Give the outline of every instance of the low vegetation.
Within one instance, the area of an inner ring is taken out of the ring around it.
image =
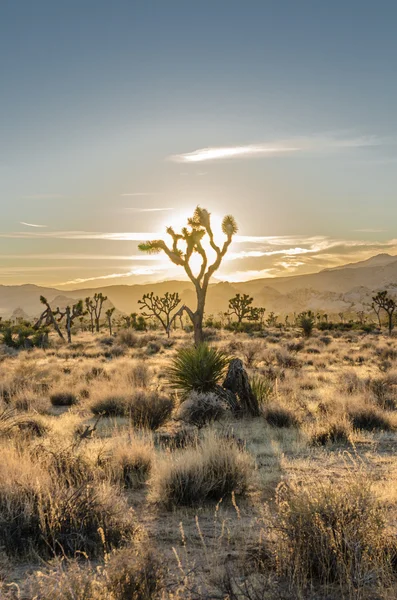
[[[45,347],[25,343],[18,346],[0,345],[0,535],[1,597],[7,600],[152,600],[272,600],[277,598],[285,600],[390,600],[397,595],[397,463],[395,453],[397,437],[397,338],[385,332],[327,327],[314,314],[301,315],[296,323],[281,327],[275,315],[267,315],[268,323],[252,321],[246,313],[238,328],[210,328],[207,342],[193,347],[190,329],[139,330],[138,315],[130,315],[126,328],[112,311],[112,335],[97,333],[95,311],[92,307],[94,333],[72,329],[72,343],[63,342],[50,326]],[[254,413],[234,411],[229,388],[223,387],[232,359],[241,359],[245,375],[240,382],[259,405]],[[105,300],[97,299],[103,305],[102,318],[109,309]],[[252,309],[250,296],[243,301]]]

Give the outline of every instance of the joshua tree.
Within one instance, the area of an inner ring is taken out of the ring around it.
[[[372,302],[371,307],[374,311],[376,315],[378,320],[379,328],[381,331],[382,327],[381,319],[380,315],[382,308],[380,305],[374,302]]]
[[[274,327],[277,325],[278,317],[274,312],[270,312],[266,322],[269,327]]]
[[[233,236],[237,231],[237,226],[234,218],[230,215],[224,217],[222,224],[222,230],[226,238],[221,247],[216,244],[210,221],[210,213],[205,209],[197,206],[192,218],[188,219],[188,227],[184,227],[180,233],[176,233],[171,226],[166,229],[172,240],[172,245],[168,246],[163,240],[153,240],[139,245],[140,250],[152,253],[164,252],[173,263],[183,268],[195,287],[197,301],[197,305],[194,311],[186,305],[181,306],[180,312],[186,311],[192,322],[194,330],[194,338],[196,346],[203,341],[203,321],[206,297],[210,279],[219,267],[232,241]],[[207,254],[202,244],[203,238],[208,235],[209,245],[215,253],[215,260],[209,265]],[[194,253],[201,256],[201,264],[197,276],[193,272],[190,262]],[[183,243],[183,250],[178,246]]]
[[[87,311],[89,313],[91,322],[91,331],[93,334],[94,328],[94,322],[96,331],[99,332],[100,328],[100,319],[104,302],[107,300],[107,296],[105,296],[100,292],[94,294],[93,298],[87,297],[85,300]]]
[[[393,315],[397,307],[395,300],[388,296],[387,291],[378,292],[372,299],[373,301],[373,306],[375,305],[386,312],[388,317],[388,326],[389,334],[391,335],[393,327]]]
[[[266,309],[263,307],[252,307],[250,313],[247,317],[248,320],[258,322],[261,328],[263,327],[264,316]]]
[[[109,333],[112,337],[112,316],[115,310],[115,307],[113,307],[106,310],[106,316],[108,324],[109,332]]]
[[[253,298],[246,294],[240,295],[238,292],[234,297],[229,300],[229,304],[230,314],[235,314],[237,318],[237,324],[240,325],[243,319],[251,314],[252,310],[252,306]]]
[[[147,317],[153,317],[159,321],[166,332],[168,337],[170,336],[170,328],[177,315],[177,313],[171,316],[172,311],[180,304],[181,300],[178,293],[172,293],[166,292],[163,297],[155,296],[153,292],[142,295],[142,299],[137,302],[142,306],[139,309],[146,312],[142,312],[142,316]]]
[[[94,333],[94,304],[91,298],[87,297],[86,299],[85,297],[85,302],[86,310],[89,315],[90,319],[90,327],[91,333]]]
[[[84,315],[83,301],[79,300],[78,302],[71,307],[67,306],[64,311],[61,311],[58,306],[55,312],[54,310],[54,316],[59,316],[58,322],[61,322],[65,316],[65,321],[66,327],[68,344],[71,342],[71,330],[74,320]]]
[[[312,333],[314,327],[315,321],[315,317],[311,310],[307,312],[302,312],[298,317],[298,324],[302,331],[305,337],[310,337]]]
[[[44,326],[48,327],[48,326],[52,325],[59,336],[63,340],[65,339],[60,329],[54,313],[47,300],[44,296],[40,296],[40,302],[46,307],[45,309],[36,322],[33,327],[37,331],[42,325],[44,322]]]

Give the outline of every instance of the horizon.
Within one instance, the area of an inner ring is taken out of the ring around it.
[[[253,2],[248,10],[237,1],[189,5],[179,0],[147,6],[118,0],[110,7],[106,1],[79,3],[74,0],[56,8],[49,0],[34,2],[3,2],[0,10],[0,71],[4,88],[1,109],[0,199],[5,208],[0,229],[0,285],[32,284],[68,290],[122,284],[132,285],[171,280],[186,280],[184,273],[164,256],[139,253],[138,243],[164,235],[167,224],[179,229],[198,204],[210,210],[217,224],[226,213],[235,217],[240,229],[212,282],[239,282],[307,274],[367,259],[379,253],[397,253],[396,202],[397,124],[394,107],[397,100],[394,60],[397,50],[394,28],[397,7],[388,4],[375,14],[372,4],[353,1],[347,6],[339,0],[330,7],[309,3],[310,10],[302,10],[303,5]]]
[[[124,287],[139,286],[146,287],[155,284],[180,283],[193,284],[186,276],[165,279],[154,281],[149,280],[129,283],[112,283],[97,285],[83,285],[83,283],[64,285],[60,287],[48,285],[42,285],[29,282],[18,284],[6,284],[0,283],[0,287],[17,287],[30,286],[54,289],[62,293],[62,291],[69,292],[85,290],[93,290],[97,289],[104,290],[117,286]],[[210,286],[221,284],[243,284],[261,280],[270,282],[267,287],[271,288],[271,281],[274,280],[299,278],[300,276],[321,274],[320,273],[354,266],[377,258],[383,256],[397,259],[397,255],[384,252],[372,255],[368,258],[354,262],[344,263],[335,267],[321,269],[310,273],[292,273],[288,275],[284,275],[272,277],[256,278],[236,281],[230,280],[223,280],[216,278],[210,282]]]

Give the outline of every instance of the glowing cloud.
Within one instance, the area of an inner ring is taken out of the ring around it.
[[[170,156],[170,159],[175,162],[190,163],[233,158],[244,157],[251,157],[263,155],[272,155],[284,152],[293,152],[299,150],[299,148],[293,147],[280,147],[261,144],[259,145],[252,145],[228,147],[210,147],[197,150],[189,153]]]
[[[48,227],[46,225],[36,224],[29,223],[25,222],[20,222],[20,224],[26,226],[36,228],[44,228]]]

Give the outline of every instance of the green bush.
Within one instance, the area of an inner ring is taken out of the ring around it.
[[[185,397],[192,391],[204,392],[210,392],[214,390],[218,382],[221,378],[229,361],[228,355],[224,352],[203,343],[196,347],[181,348],[177,353],[166,373],[169,382],[172,387],[181,390]]]

